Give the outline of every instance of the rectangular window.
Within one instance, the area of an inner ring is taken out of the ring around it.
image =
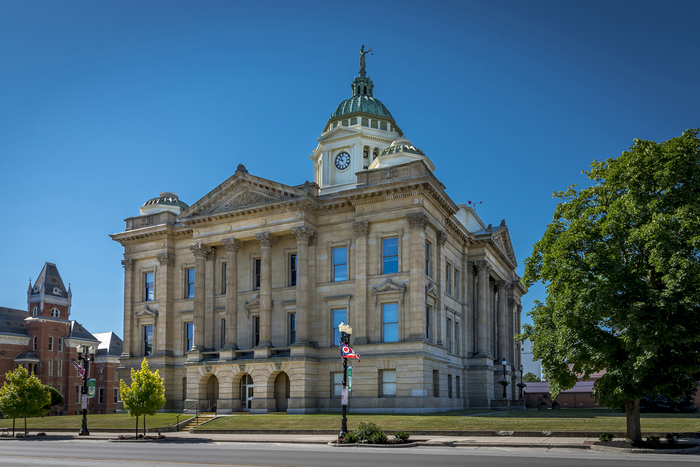
[[[452,320],[448,318],[446,321],[446,347],[448,352],[452,352],[452,348],[451,346],[452,342],[451,336],[452,338]]]
[[[338,309],[336,310],[332,310],[333,324],[332,333],[333,337],[332,341],[331,346],[339,346],[341,336],[339,331],[338,326],[343,322],[347,324],[347,311],[344,309]]]
[[[221,294],[224,295],[226,294],[227,271],[227,264],[225,261],[221,266]]]
[[[333,281],[343,281],[347,280],[347,248],[345,247],[333,248]]]
[[[460,376],[456,376],[456,388],[455,397],[457,398],[461,398],[461,397]]]
[[[226,343],[226,322],[225,318],[221,318],[223,319],[220,319],[220,349],[222,346],[223,348]]]
[[[104,404],[104,388],[98,388],[98,404]]]
[[[383,274],[397,273],[398,271],[399,260],[398,251],[398,237],[393,238],[387,238],[382,240],[383,268]]]
[[[398,315],[398,303],[388,303],[382,305],[383,340],[383,342],[398,342],[399,338]]]
[[[341,397],[343,385],[342,386],[343,378],[343,372],[332,373],[332,397]]]
[[[48,363],[48,376],[53,376],[53,360],[49,360]]]
[[[451,277],[452,273],[451,264],[447,262],[446,263],[446,277],[445,292],[450,295],[451,295],[452,290],[451,289]]]
[[[260,317],[258,316],[254,316],[253,319],[253,347],[255,347],[259,344],[260,340]]]
[[[115,388],[113,390],[113,403],[116,404],[118,403],[118,390],[119,389]]]
[[[191,350],[193,346],[193,323],[191,322],[187,322],[189,323],[185,323],[185,353]]]
[[[259,290],[260,288],[261,266],[261,258],[257,258],[253,260],[254,287],[254,290]]]
[[[448,398],[452,398],[453,397],[452,390],[452,375],[447,374],[447,384],[448,394]]]
[[[58,337],[58,351],[61,352],[63,351],[63,338]]]
[[[454,292],[454,297],[459,300],[459,271],[455,268],[454,275],[454,286],[453,284]]]
[[[143,356],[153,356],[153,325],[147,325],[143,327]]]
[[[396,370],[380,370],[380,379],[381,383],[380,392],[380,397],[392,397],[396,396]]]
[[[62,361],[58,361],[56,362],[57,368],[57,374],[60,378],[62,375]]]
[[[455,322],[454,344],[454,348],[453,352],[458,355],[461,355],[460,338],[460,324],[459,322]]]
[[[48,350],[50,351],[53,351],[53,347],[54,339],[51,335],[49,338],[48,346]]]
[[[290,313],[289,316],[288,320],[289,324],[289,345],[291,345],[295,343],[296,339],[296,313]]]
[[[440,397],[439,390],[439,371],[437,370],[433,370],[433,392],[434,397]]]
[[[185,298],[194,298],[195,281],[195,268],[186,268],[185,271]]]
[[[431,329],[431,317],[432,309],[429,305],[426,308],[426,334],[428,342],[432,342]]]
[[[81,386],[76,386],[75,389],[76,389],[75,398],[75,402],[76,404],[80,404],[81,402]]]
[[[289,257],[289,287],[293,287],[297,285],[297,255],[292,253]]]
[[[426,247],[425,251],[426,255],[426,265],[425,272],[428,277],[432,277],[432,272],[431,251],[431,244],[428,242],[426,242]]]
[[[154,272],[145,272],[144,275],[144,292],[143,301],[154,301]]]
[[[37,336],[33,336],[32,341],[32,350],[36,351],[38,346],[37,344],[38,342],[38,338]]]

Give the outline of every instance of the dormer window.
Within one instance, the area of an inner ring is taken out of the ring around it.
[[[60,310],[57,308],[52,308],[51,311],[51,317],[58,318],[60,318]]]
[[[53,287],[52,294],[55,295],[60,296],[61,294],[61,289],[58,287]]]

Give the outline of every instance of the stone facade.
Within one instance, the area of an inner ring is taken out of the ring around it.
[[[65,398],[64,406],[52,408],[51,414],[77,414],[81,411],[79,391],[82,386],[82,380],[71,363],[72,358],[77,360],[76,348],[79,344],[96,347],[95,361],[91,366],[90,377],[97,380],[97,395],[89,400],[88,407],[89,413],[116,413],[118,382],[116,371],[121,353],[121,339],[111,332],[93,335],[75,320],[70,319],[72,295],[70,287],[66,289],[55,265],[47,262],[34,285],[30,284],[27,294],[28,310],[22,310],[0,307],[0,386],[4,383],[6,373],[21,365],[35,374],[43,383],[59,390]]]
[[[241,164],[233,175],[190,207],[179,201],[182,211],[154,209],[155,197],[141,215],[126,219],[126,230],[111,236],[124,247],[124,348],[119,376],[128,381],[129,370],[138,366],[144,355],[166,380],[166,410],[180,411],[198,402],[201,410],[300,413],[340,410],[339,374],[342,370],[337,327],[341,320],[353,326],[351,345],[361,356],[361,362],[353,361],[353,387],[348,408],[368,412],[430,412],[508,404],[516,395],[514,368],[520,366],[520,347],[513,338],[520,328],[520,301],[524,290],[515,271],[517,265],[505,220],[499,226],[485,225],[469,206],[454,204],[433,172],[435,165],[406,139],[384,106],[379,115],[370,114],[371,107],[340,107],[327,123],[312,158],[315,182],[291,187],[249,174]],[[501,360],[507,359],[508,398],[502,401]]]

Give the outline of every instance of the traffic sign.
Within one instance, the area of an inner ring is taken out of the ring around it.
[[[347,387],[343,387],[341,397],[341,403],[342,405],[346,406],[348,405],[348,401],[349,393]]]

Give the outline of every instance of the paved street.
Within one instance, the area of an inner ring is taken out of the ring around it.
[[[374,466],[391,467],[424,466],[437,467],[463,465],[494,467],[516,463],[522,467],[560,467],[563,463],[568,467],[584,467],[595,463],[596,467],[641,465],[645,467],[698,464],[700,455],[622,454],[608,454],[579,449],[516,448],[492,447],[430,447],[426,446],[406,448],[333,447],[321,444],[235,443],[204,439],[195,439],[154,443],[110,443],[103,439],[46,438],[41,440],[4,440],[0,442],[0,466],[122,466],[126,465],[143,466],[221,465],[238,466],[328,466],[361,467]]]

